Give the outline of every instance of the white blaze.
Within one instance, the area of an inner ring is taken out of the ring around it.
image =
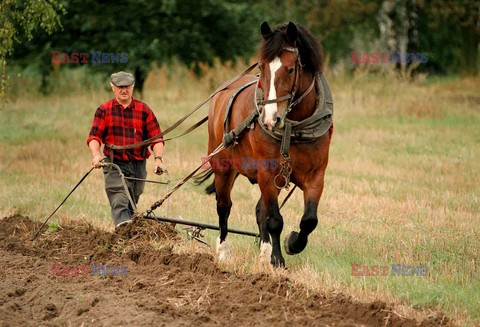
[[[268,100],[272,100],[277,98],[276,91],[274,83],[275,79],[275,75],[277,71],[282,65],[280,58],[276,57],[273,61],[269,63],[270,73],[270,86]],[[273,103],[265,105],[265,118],[264,123],[269,127],[273,128],[275,122],[273,118],[276,113],[278,109],[277,103]]]

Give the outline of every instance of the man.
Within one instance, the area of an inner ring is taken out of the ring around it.
[[[150,155],[147,147],[140,147],[124,150],[112,150],[107,145],[114,145],[123,146],[138,143],[159,134],[161,130],[154,114],[147,104],[133,98],[132,94],[135,80],[132,74],[121,71],[110,76],[111,86],[115,97],[100,106],[96,111],[88,139],[87,144],[93,156],[92,165],[96,168],[100,168],[99,163],[103,160],[110,163],[113,156],[113,163],[120,167],[125,177],[131,177],[145,179],[147,174],[146,169],[146,160]],[[131,223],[133,211],[117,170],[110,167],[104,167],[105,190],[110,203],[113,221],[116,229],[120,226]],[[159,175],[165,170],[162,157],[164,146],[163,138],[157,138],[150,146],[153,151],[155,160],[154,167],[154,172]],[[145,183],[142,181],[126,180],[131,196],[136,205],[144,189]],[[100,147],[102,143],[106,144],[103,150],[104,157],[100,151]]]

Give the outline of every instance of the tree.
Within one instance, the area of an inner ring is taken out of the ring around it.
[[[17,63],[35,60],[42,63],[43,89],[47,90],[49,74],[52,70],[51,59],[51,51],[58,51],[68,53],[89,53],[91,58],[92,52],[113,53],[128,52],[128,62],[103,64],[89,62],[87,68],[97,72],[110,73],[120,70],[134,72],[136,79],[136,90],[142,91],[144,81],[153,63],[168,64],[174,57],[199,73],[199,63],[213,64],[214,57],[223,61],[233,59],[239,56],[249,57],[254,52],[258,35],[257,29],[260,24],[247,2],[237,1],[205,0],[193,2],[186,0],[119,0],[114,4],[92,0],[72,0],[65,4],[67,13],[62,19],[64,30],[60,33],[56,33],[49,37],[43,36],[16,49]],[[63,66],[76,66],[72,64],[63,64]]]
[[[386,47],[389,52],[414,53],[418,52],[419,47],[418,40],[418,10],[416,0],[383,0],[379,15],[379,22],[382,42]],[[407,62],[402,60],[395,65],[404,72],[407,67]]]
[[[367,31],[375,33],[377,28],[375,18],[379,8],[378,1],[374,0],[288,0],[271,1],[267,0],[260,0],[261,5],[260,8],[267,19],[275,24],[287,21],[292,21],[300,23],[312,31],[315,36],[321,41],[325,52],[329,54],[332,62],[342,59],[353,50],[352,45],[354,38],[359,35],[372,34],[370,33],[361,33]]]
[[[332,58],[331,62],[349,57],[351,50],[361,50],[352,48],[358,40],[362,43],[381,41],[382,47],[381,51],[396,51],[414,53],[428,53],[428,62],[419,66],[416,70],[434,73],[450,73],[479,74],[480,19],[480,1],[476,0],[314,0],[279,0],[273,5],[271,1],[261,0],[265,7],[275,6],[277,14],[270,13],[273,20],[295,20],[305,25],[321,38],[324,49]],[[406,63],[400,63],[397,68],[407,69]]]
[[[24,38],[28,40],[32,40],[34,32],[39,31],[50,34],[55,30],[61,26],[59,16],[64,11],[60,0],[27,0],[23,1],[9,0],[3,0],[0,4],[0,67],[1,71],[0,90],[0,108],[3,108],[7,101],[6,90],[6,72],[7,58],[12,52],[15,44],[19,39]]]
[[[453,60],[462,73],[468,75],[477,75],[479,71],[480,20],[480,1],[476,0],[427,0],[425,7],[425,14],[428,18],[428,24],[426,27],[433,35],[421,35],[425,43],[434,48],[443,55],[439,59],[439,63],[444,67],[451,66]],[[448,44],[448,48],[444,46]]]

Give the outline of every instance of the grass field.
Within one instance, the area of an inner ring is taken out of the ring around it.
[[[320,289],[337,289],[358,298],[391,301],[426,310],[439,308],[461,324],[472,325],[480,321],[480,79],[442,78],[424,78],[408,83],[389,76],[380,77],[359,73],[350,78],[331,72],[326,74],[331,84],[335,106],[335,130],[332,141],[324,191],[318,211],[320,220],[306,250],[298,256],[286,257],[290,276]],[[106,90],[83,86],[81,72],[72,72],[61,76],[56,92],[47,97],[27,93],[18,77],[10,81],[16,88],[11,104],[0,115],[0,215],[4,216],[16,212],[43,221],[90,167],[90,154],[85,143],[96,107],[113,96]],[[154,110],[164,129],[188,112],[220,83],[243,69],[223,67],[208,71],[200,81],[181,68],[166,73],[162,71],[149,77],[143,98]],[[103,187],[101,171],[94,171],[54,217],[53,221],[88,220],[106,228],[112,228],[108,203]],[[201,157],[206,155],[207,133],[205,126],[189,135],[166,145],[165,161],[174,179],[180,178],[201,162]],[[204,194],[202,188],[187,184],[170,199],[169,216],[216,223],[215,198]],[[234,189],[230,226],[256,231],[254,208],[261,192],[244,179],[239,178]],[[429,276],[402,277],[392,276],[362,277],[351,276],[352,264],[389,266],[393,264],[428,266]],[[259,269],[257,263],[258,250],[251,237],[231,236],[235,256],[230,268],[243,272]],[[301,192],[297,191],[281,212],[285,220],[284,235],[297,227],[304,207]],[[140,209],[145,209],[167,191],[164,187],[148,185],[139,205]],[[218,234],[206,232],[206,241],[213,245]],[[185,124],[184,129],[207,112],[206,108]],[[75,84],[65,84],[67,78],[76,80]]]

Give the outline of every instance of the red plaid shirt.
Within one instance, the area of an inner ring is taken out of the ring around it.
[[[92,140],[96,140],[101,144],[118,145],[120,146],[138,143],[146,139],[153,137],[161,132],[159,125],[153,111],[149,108],[147,104],[137,100],[132,97],[132,102],[128,107],[124,108],[115,98],[103,104],[96,110],[94,118],[87,142],[87,146]],[[116,159],[125,161],[140,160],[145,160],[151,155],[146,147],[136,147],[138,148],[123,150],[115,150],[113,155]],[[110,156],[111,149],[105,146],[103,151],[106,156]],[[163,142],[162,137],[153,141],[152,145],[159,142]]]

